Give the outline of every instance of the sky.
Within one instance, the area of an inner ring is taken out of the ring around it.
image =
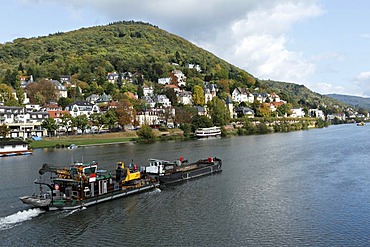
[[[82,28],[108,24],[112,22],[133,20],[147,22],[186,39],[232,64],[247,71],[257,78],[288,82],[304,85],[313,91],[322,94],[332,93],[370,97],[370,17],[369,13],[370,1],[365,0],[201,0],[43,0],[1,0],[0,5],[0,43],[12,42],[15,38],[31,38],[59,32],[66,32]]]

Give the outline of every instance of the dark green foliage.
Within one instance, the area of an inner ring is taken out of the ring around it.
[[[203,128],[212,127],[213,125],[213,123],[211,119],[205,116],[196,115],[192,117],[192,121],[191,122],[192,126],[192,130],[193,132],[198,128]]]
[[[166,77],[170,71],[177,67],[170,64],[174,62],[180,65],[185,65],[191,63],[200,64],[205,74],[213,75],[210,79],[227,79],[231,75],[238,78],[239,82],[248,83],[247,79],[254,81],[253,76],[218,58],[212,54],[177,36],[160,29],[155,26],[140,22],[117,22],[104,26],[99,26],[63,33],[58,33],[47,36],[28,39],[18,39],[0,46],[0,80],[12,86],[16,80],[17,72],[22,70],[24,74],[33,75],[34,80],[46,77],[55,79],[62,74],[73,75],[75,79],[89,83],[96,81],[99,85],[103,85],[106,73],[114,71],[121,72],[138,72],[144,75],[144,79],[155,82],[161,77]],[[204,76],[194,70],[188,70],[192,76],[197,77],[203,80]],[[138,77],[135,82],[142,85],[142,79]]]
[[[150,142],[155,140],[155,135],[152,129],[147,125],[143,125],[137,132],[137,134],[140,140],[143,141]]]

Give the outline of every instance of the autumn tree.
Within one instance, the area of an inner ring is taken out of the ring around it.
[[[122,127],[124,131],[125,129],[124,125],[131,125],[133,122],[135,118],[136,112],[134,108],[132,103],[127,99],[123,99],[121,100],[120,100],[115,111],[117,115],[118,121],[118,122]]]
[[[257,115],[261,117],[269,117],[271,116],[271,112],[270,109],[269,104],[265,103],[261,105],[260,108],[257,109]]]
[[[49,101],[56,101],[57,97],[55,86],[51,81],[47,80],[42,80],[37,83],[32,83],[27,86],[26,89],[28,95],[31,103],[43,103]]]
[[[0,102],[2,102],[6,105],[7,102],[13,99],[14,99],[13,92],[13,88],[10,86],[6,84],[0,84]]]
[[[205,104],[205,100],[204,91],[202,87],[198,85],[195,85],[193,89],[193,101],[194,105],[203,106]]]

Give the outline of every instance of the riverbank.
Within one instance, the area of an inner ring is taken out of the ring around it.
[[[124,132],[107,133],[97,134],[71,135],[51,137],[44,137],[43,140],[38,141],[34,141],[30,143],[30,148],[58,148],[69,147],[72,143],[78,146],[97,145],[110,144],[119,143],[123,143],[131,141],[137,141],[138,137],[135,131],[126,131]],[[182,130],[176,129],[172,129],[165,132],[161,132],[157,130],[153,130],[157,137],[163,137],[178,136],[183,134]]]

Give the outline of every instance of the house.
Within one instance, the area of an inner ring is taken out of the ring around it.
[[[60,111],[62,110],[62,106],[61,108],[56,102],[48,102],[50,103],[46,103],[42,106],[42,110],[45,111]]]
[[[157,125],[161,124],[159,122],[158,112],[154,109],[149,109],[149,110],[138,112],[136,114],[136,120],[139,126],[146,125]]]
[[[61,75],[60,77],[60,81],[63,85],[66,84],[70,84],[71,82],[71,76],[69,75]]]
[[[27,77],[29,76],[21,76],[20,78],[21,88],[26,88],[29,84],[34,82],[32,74],[31,76]]]
[[[186,77],[183,73],[182,71],[178,70],[174,70],[171,72],[171,76],[174,80],[173,82],[179,86],[180,87],[186,86]]]
[[[165,85],[171,84],[171,78],[169,77],[165,77],[167,78],[159,78],[158,80],[158,84]]]
[[[155,103],[151,97],[149,96],[145,96],[142,98],[145,102],[146,100],[146,105],[150,108],[154,108],[156,103]]]
[[[205,84],[204,88],[205,100],[205,104],[207,104],[207,102],[212,101],[212,100],[217,94],[218,89],[216,84],[208,84],[206,81]]]
[[[256,92],[254,94],[253,92],[254,100],[256,100],[261,103],[265,102],[264,101],[262,95]]]
[[[4,124],[13,123],[18,120],[18,117],[25,114],[24,108],[23,107],[9,106],[0,106],[0,124]]]
[[[167,97],[166,95],[156,95],[152,98],[154,102],[158,105],[160,105],[164,107],[169,107],[171,106],[171,102],[170,101]]]
[[[231,120],[233,117],[234,119],[234,106],[232,101],[228,95],[225,102],[225,103],[230,115]]]
[[[309,117],[320,118],[323,120],[325,120],[325,115],[322,110],[316,109],[309,109],[308,111],[308,115]]]
[[[46,134],[41,125],[44,120],[50,116],[45,112],[26,112],[25,108],[21,107],[7,106],[0,106],[0,124],[6,124],[10,129],[10,137],[15,138],[26,138],[32,136],[42,136]]]
[[[173,89],[176,94],[180,93],[181,91],[181,90],[178,86],[174,84],[169,84],[171,85],[165,85],[165,87],[163,88],[168,89]]]
[[[27,112],[26,115],[26,119],[28,123],[42,123],[45,119],[49,118],[49,116],[48,112]]]
[[[290,116],[290,117],[295,118],[300,118],[305,117],[305,113],[303,109],[304,108],[295,108],[291,109],[291,111],[292,112]]]
[[[207,116],[207,111],[205,107],[201,106],[194,106],[194,107],[196,110],[198,115],[203,116]]]
[[[189,91],[184,91],[179,93],[178,93],[177,97],[179,105],[180,104],[187,105],[191,105],[193,103],[192,100],[192,93]]]
[[[86,101],[91,102],[89,103],[95,104],[99,98],[99,95],[95,94],[91,94],[90,96],[86,97]]]
[[[254,95],[249,92],[247,88],[244,88],[238,87],[234,89],[232,93],[232,100],[239,103],[244,102],[253,103],[254,101]]]
[[[116,72],[109,72],[106,77],[106,78],[110,83],[114,83],[113,84],[118,82],[119,78],[119,74]]]
[[[73,103],[67,106],[66,106],[65,110],[67,111],[74,117],[82,115],[86,115],[88,118],[91,114],[96,113],[100,113],[100,110],[98,105],[85,101],[77,101]]]
[[[58,80],[51,80],[51,81],[54,85],[57,92],[57,99],[61,98],[64,97],[62,98],[66,98],[68,97],[67,88],[61,84]]]
[[[235,108],[235,112],[238,118],[246,116],[248,118],[253,118],[255,114],[255,112],[251,109],[247,107],[241,106],[239,106]]]
[[[144,84],[143,89],[143,95],[146,96],[153,96],[154,91],[152,86],[147,86],[149,85]]]
[[[200,65],[198,64],[187,64],[186,67],[190,69],[194,69],[199,72],[201,72],[202,71]]]

